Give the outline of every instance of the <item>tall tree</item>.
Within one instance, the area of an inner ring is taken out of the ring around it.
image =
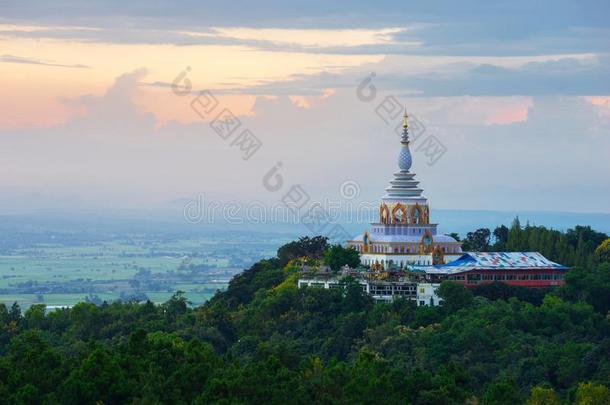
[[[507,250],[512,251],[521,251],[523,246],[523,241],[522,243],[523,235],[523,231],[521,227],[520,222],[517,216],[513,221],[509,230],[507,242]]]
[[[505,251],[508,240],[509,228],[504,225],[495,228],[493,232],[494,240],[493,250],[497,251]]]
[[[491,233],[488,228],[480,228],[475,231],[467,233],[464,243],[463,248],[467,251],[473,251],[482,252],[489,251],[490,243],[489,245]]]

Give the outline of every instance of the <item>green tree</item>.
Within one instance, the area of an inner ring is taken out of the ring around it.
[[[173,322],[177,319],[177,317],[185,313],[186,313],[189,303],[185,296],[183,291],[178,291],[173,294],[171,298],[166,302],[162,306],[164,314],[166,315],[167,319]]]
[[[609,238],[600,243],[595,250],[595,255],[597,260],[602,263],[606,262],[610,262],[610,238]]]
[[[445,310],[451,313],[463,308],[470,306],[473,300],[473,295],[467,288],[460,284],[449,281],[443,281],[435,293],[444,300],[442,305]]]
[[[524,239],[523,231],[521,228],[520,222],[517,216],[513,221],[509,230],[506,246],[508,251],[522,251],[524,244],[523,237]]]
[[[49,343],[44,337],[42,332],[38,330],[27,330],[16,336],[11,342],[9,347],[8,356],[11,366],[10,376],[7,380],[13,383],[13,388],[17,391],[24,389],[20,395],[29,397],[36,396],[39,403],[42,394],[55,390],[60,379],[61,367],[61,358],[58,352]],[[33,390],[27,386],[30,385],[37,389]]]
[[[589,248],[589,250],[592,250],[608,238],[607,234],[593,230],[590,226],[584,226],[578,225],[571,229],[566,230],[566,236],[569,244],[576,248],[579,240],[582,240]]]
[[[285,266],[290,260],[305,256],[314,259],[321,259],[328,246],[328,237],[316,236],[312,238],[306,236],[299,239],[299,240],[288,243],[280,247],[277,252],[277,256],[280,262],[281,267]]]
[[[21,309],[18,303],[14,302],[11,307],[8,313],[9,321],[15,322],[19,322],[21,319]]]
[[[346,248],[338,244],[328,247],[324,254],[324,261],[332,270],[336,271],[345,265],[349,266],[351,268],[357,268],[360,264],[360,260],[359,253],[354,249],[350,247]]]
[[[5,303],[0,303],[0,326],[6,325],[10,322],[10,318],[8,308],[7,308]]]
[[[344,313],[357,312],[369,309],[373,306],[373,302],[371,298],[363,289],[361,284],[356,280],[348,279],[345,286],[344,294],[344,298],[342,302],[342,309]]]
[[[575,301],[585,301],[593,306],[599,312],[606,315],[610,309],[610,263],[602,263],[592,268],[579,266],[571,269],[565,274],[565,285],[558,290],[558,294],[565,299]]]
[[[575,405],[610,405],[610,389],[607,387],[589,382],[587,383],[580,383],[577,387]]]
[[[511,383],[503,381],[495,382],[489,385],[484,394],[482,404],[507,405],[511,405],[519,403],[522,403],[522,399],[519,393],[518,387]]]
[[[490,244],[489,246],[491,231],[487,228],[480,228],[473,232],[468,232],[464,240],[463,245],[464,250],[469,251],[484,252],[489,250]]]
[[[493,232],[494,240],[493,251],[505,251],[507,246],[509,230],[504,224],[500,226],[495,228]]]
[[[561,401],[552,388],[546,388],[539,386],[532,387],[530,396],[526,402],[526,405],[561,405]]]
[[[500,299],[505,300],[515,297],[522,301],[531,303],[537,305],[541,304],[545,295],[551,290],[549,289],[538,288],[534,289],[526,287],[514,286],[499,281],[495,281],[490,283],[485,283],[477,285],[472,291],[475,296],[482,296],[492,300],[496,300]]]
[[[42,304],[33,305],[25,312],[23,321],[27,328],[33,329],[37,328],[40,329],[44,328],[44,327],[47,322],[45,314],[46,312],[46,305]]]
[[[63,394],[63,403],[71,404],[94,403],[102,402],[105,403],[125,403],[130,391],[124,370],[121,366],[118,356],[106,349],[100,348],[95,348],[71,373],[62,384],[61,390]]]

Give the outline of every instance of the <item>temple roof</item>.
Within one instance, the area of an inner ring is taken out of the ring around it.
[[[426,273],[435,274],[451,274],[474,270],[539,270],[545,269],[566,270],[569,268],[549,260],[541,254],[537,252],[470,252],[464,254],[455,260],[447,264],[430,267],[426,269]]]
[[[386,195],[382,198],[387,199],[415,199],[419,200],[425,198],[422,194],[423,190],[417,187],[420,182],[414,179],[415,174],[411,173],[407,170],[401,170],[394,173],[394,179],[390,181],[390,185],[386,189]]]

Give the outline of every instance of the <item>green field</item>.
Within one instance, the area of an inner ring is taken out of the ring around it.
[[[145,268],[155,272],[165,272],[177,269],[182,260],[181,258],[165,257],[143,258],[126,258],[108,255],[89,256],[80,256],[80,248],[75,248],[74,255],[62,254],[51,254],[33,257],[25,255],[15,256],[0,256],[0,288],[7,287],[11,284],[28,280],[35,280],[39,282],[50,281],[83,279],[104,280],[110,280],[132,278],[140,268]],[[52,252],[52,247],[47,249]]]
[[[128,284],[140,270],[146,270],[152,273],[161,273],[176,272],[183,263],[195,265],[205,264],[211,268],[210,281],[227,280],[236,270],[229,267],[231,259],[212,253],[219,244],[205,239],[188,239],[163,243],[113,241],[70,247],[49,244],[39,245],[32,248],[16,250],[0,257],[0,289],[5,289],[4,293],[0,293],[0,302],[11,304],[16,301],[24,308],[36,303],[44,303],[49,306],[68,306],[85,300],[87,293],[61,293],[27,294],[19,293],[17,288],[20,284],[28,282],[47,283],[82,283],[100,282],[94,294],[101,299],[110,301],[118,299]],[[151,291],[141,290],[152,302],[164,302],[176,291],[181,290],[194,305],[201,304],[210,298],[217,289],[225,289],[226,283],[189,282],[185,280],[171,285],[171,291]]]
[[[80,302],[84,302],[87,294],[49,294],[44,296],[44,304],[50,308],[57,307],[72,306]],[[40,304],[41,302],[37,300],[37,295],[33,294],[19,294],[17,295],[0,295],[0,302],[10,306],[16,301],[24,310],[34,304]],[[203,304],[213,296],[213,293],[203,293],[191,291],[185,294],[186,298],[195,306]],[[171,297],[173,293],[165,292],[148,292],[147,295],[150,300],[155,303],[162,303],[166,301]],[[102,294],[96,294],[102,299],[110,302],[120,298],[118,294]]]

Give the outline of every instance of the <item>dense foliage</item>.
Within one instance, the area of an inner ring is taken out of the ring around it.
[[[19,306],[0,306],[0,404],[44,403],[48,404],[119,403],[382,403],[448,404],[459,403],[508,404],[520,403],[539,404],[610,404],[610,321],[608,301],[610,294],[610,265],[594,258],[594,245],[580,267],[570,271],[566,286],[557,290],[534,293],[495,284],[471,292],[456,284],[444,283],[439,292],[446,300],[444,307],[418,307],[406,300],[375,304],[356,283],[347,283],[345,290],[297,289],[297,269],[292,259],[308,256],[323,259],[322,239],[301,239],[280,249],[279,258],[261,261],[232,279],[228,289],[194,310],[180,293],[163,305],[129,302],[98,305],[87,303],[47,313],[42,305],[33,306],[22,314]],[[587,245],[587,236],[578,236],[576,244]]]
[[[351,248],[346,248],[338,244],[336,245],[329,246],[324,254],[324,261],[331,269],[336,271],[342,269],[340,268],[344,266],[348,266],[351,268],[357,268],[360,264],[360,260],[359,253],[355,249]]]
[[[578,226],[565,232],[549,229],[543,226],[532,226],[528,224],[523,228],[517,217],[509,229],[503,225],[495,228],[493,232],[486,228],[482,228],[468,233],[463,241],[463,251],[536,251],[548,258],[568,266],[582,265],[591,266],[596,258],[595,251],[609,235],[595,231],[589,226]],[[597,252],[598,257],[610,257],[605,255],[606,251],[602,245]]]

